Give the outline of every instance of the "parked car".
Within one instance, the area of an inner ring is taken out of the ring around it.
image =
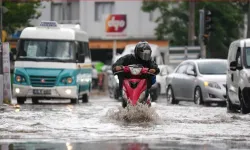
[[[178,104],[180,100],[189,101],[193,101],[196,105],[209,104],[212,102],[215,102],[224,106],[226,102],[226,83],[227,61],[224,59],[198,59],[196,60],[188,60],[184,61],[178,65],[174,72],[169,75],[166,80],[167,102],[173,104]]]
[[[238,40],[231,43],[229,48],[227,66],[228,64],[228,70],[226,82],[227,86],[227,111],[230,112],[237,112],[239,111],[239,109],[242,114],[246,114],[250,112],[250,94],[249,96],[250,90],[250,50],[249,46],[250,42],[250,39],[241,39],[243,40]]]

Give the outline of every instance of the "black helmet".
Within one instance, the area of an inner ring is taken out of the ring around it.
[[[135,51],[134,49],[135,54],[135,58],[136,57],[140,59],[145,61],[149,61],[151,59],[151,55],[152,51],[150,46],[148,42],[144,41],[142,41],[138,43],[137,44],[135,47]]]

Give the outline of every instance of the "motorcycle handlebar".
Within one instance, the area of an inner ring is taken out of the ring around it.
[[[129,66],[123,66],[121,70],[119,71],[117,71],[113,74],[123,73],[121,72],[130,73],[131,72]],[[155,75],[155,74],[149,72],[149,68],[142,67],[142,69],[140,73],[142,74],[146,74]]]

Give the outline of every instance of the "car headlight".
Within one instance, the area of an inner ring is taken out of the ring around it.
[[[222,88],[216,83],[214,82],[204,82],[205,87],[206,86],[210,86],[208,87],[220,89]]]
[[[130,71],[132,75],[137,75],[141,72],[142,68],[136,68],[130,67]]]
[[[74,81],[73,80],[71,77],[67,77],[67,78],[62,79],[62,82],[66,84],[70,84]]]
[[[23,82],[25,82],[25,78],[24,77],[20,75],[16,75],[15,80],[20,83]]]

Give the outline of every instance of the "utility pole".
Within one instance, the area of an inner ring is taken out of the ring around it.
[[[205,46],[203,38],[204,32],[204,25],[205,17],[205,13],[204,9],[200,9],[202,10],[199,10],[200,15],[199,26],[199,41],[201,48],[201,58],[206,58],[206,44]]]
[[[3,79],[3,56],[2,41],[2,17],[3,11],[2,0],[0,0],[0,33],[1,31],[0,40],[0,105],[4,104],[3,103],[3,96],[4,98],[3,93],[3,86],[4,88],[3,84],[4,86]]]
[[[189,23],[188,38],[188,45],[192,45],[192,46],[194,45],[195,29],[195,0],[190,0],[189,3]]]

